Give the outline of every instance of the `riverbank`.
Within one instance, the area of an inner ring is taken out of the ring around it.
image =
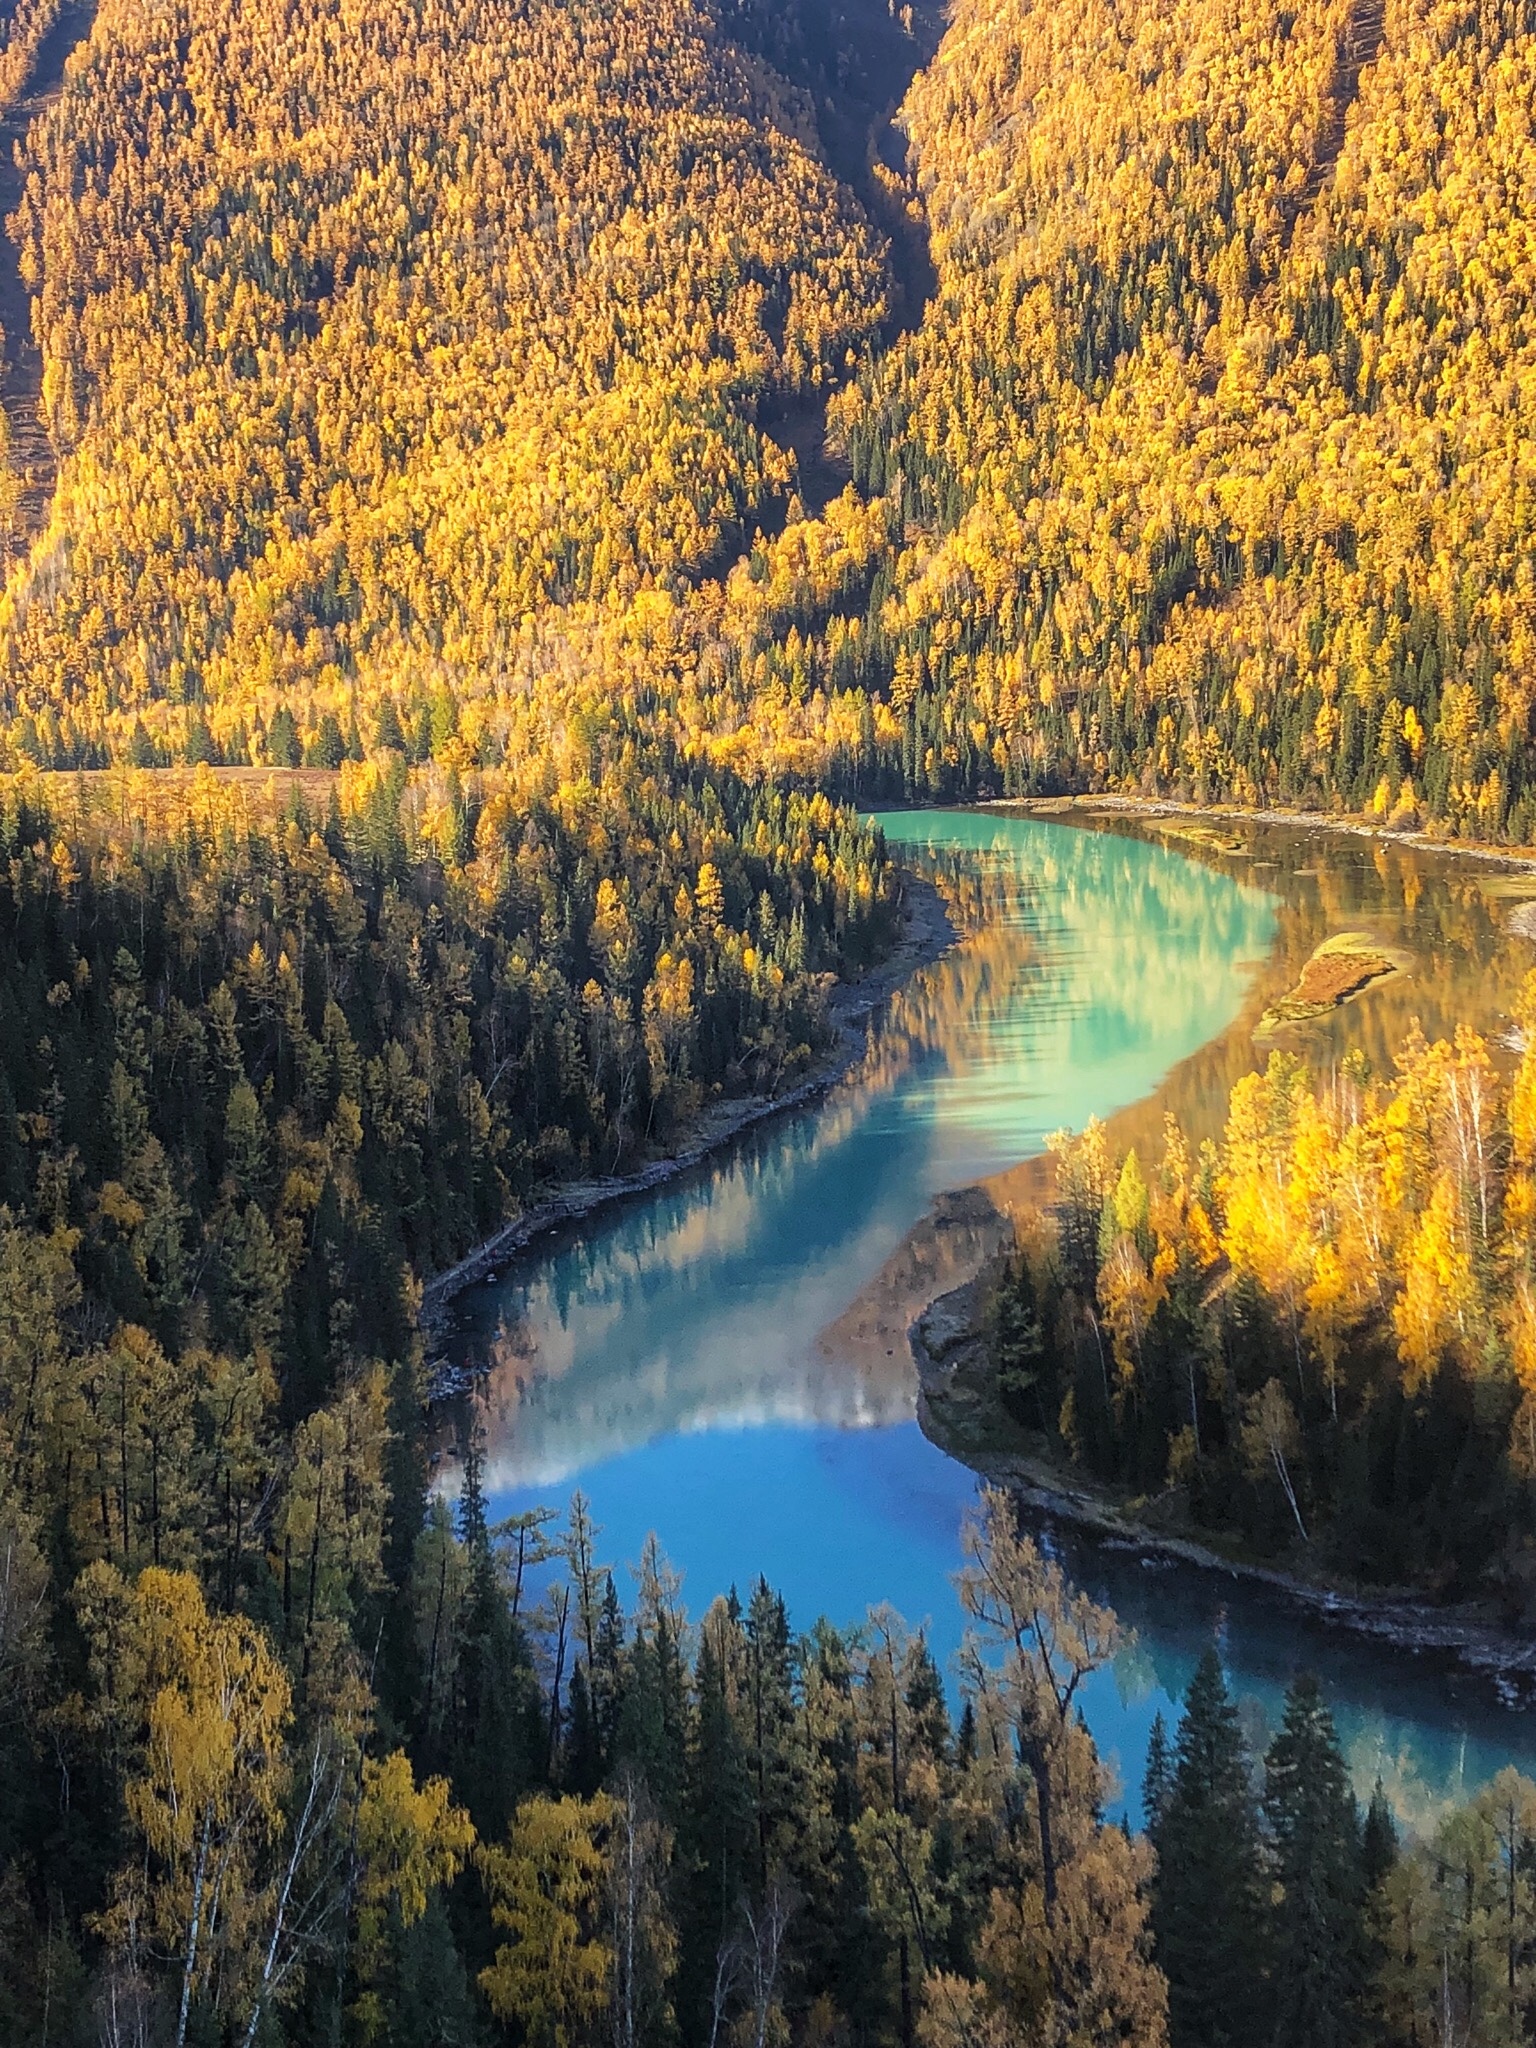
[[[1468,1606],[1437,1607],[1400,1589],[1364,1589],[1220,1550],[1213,1541],[1149,1520],[1143,1504],[1041,1454],[995,1403],[980,1324],[987,1273],[932,1301],[907,1333],[919,1383],[916,1415],[929,1442],[989,1483],[1008,1490],[1032,1519],[1077,1530],[1100,1544],[1129,1550],[1147,1562],[1177,1562],[1264,1588],[1327,1624],[1407,1654],[1441,1659],[1490,1679],[1506,1704],[1536,1704],[1536,1638],[1518,1634]]]
[[[706,1106],[678,1149],[625,1174],[565,1183],[549,1192],[424,1285],[419,1320],[430,1344],[443,1331],[452,1299],[466,1289],[495,1278],[503,1267],[543,1236],[580,1221],[609,1206],[645,1194],[692,1169],[751,1128],[809,1105],[833,1087],[865,1055],[870,1018],[914,974],[948,950],[959,936],[938,890],[922,876],[903,870],[900,936],[887,957],[856,981],[838,983],[828,995],[829,1046],[792,1086],[776,1094],[723,1099]],[[434,1394],[454,1392],[439,1376],[433,1383]]]
[[[1016,811],[1049,818],[1118,813],[1134,818],[1170,818],[1205,822],[1213,820],[1338,834],[1489,863],[1536,874],[1536,853],[1390,826],[1340,814],[1184,802],[1110,794],[1044,798],[1002,798],[989,801],[985,808]]]

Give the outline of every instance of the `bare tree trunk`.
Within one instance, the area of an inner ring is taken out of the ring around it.
[[[262,1970],[244,2036],[244,2048],[252,2048],[266,2004],[286,1974],[293,1957],[280,1961],[284,1933],[288,1923],[297,1876],[312,1846],[334,1814],[340,1793],[340,1782],[326,1789],[327,1758],[321,1741],[318,1737],[311,1752],[309,1777],[303,1807],[295,1823],[291,1849],[280,1886]]]
[[[186,1952],[184,1960],[175,2048],[184,2048],[189,2018],[191,1992],[194,1979],[201,1924],[204,1888],[212,1825],[212,1807],[205,1807],[193,1884],[192,1905]]]
[[[782,1958],[783,1939],[794,1907],[794,1899],[776,1875],[768,1885],[761,1908],[755,1911],[749,1905],[744,1911],[750,1941],[749,1962],[752,1978],[754,2029],[753,2048],[765,2048]]]
[[[740,1978],[744,1960],[743,1948],[739,1936],[733,1933],[724,1939],[717,1950],[716,1968],[712,1993],[711,2022],[708,2048],[717,2048],[731,1994]]]
[[[1026,1760],[1035,1786],[1041,1861],[1042,1886],[1047,1924],[1053,1923],[1058,1890],[1053,1821],[1053,1806],[1049,1758],[1042,1743],[1037,1738],[1024,1744]]]
[[[1271,1454],[1277,1474],[1295,1519],[1298,1530],[1304,1543],[1311,1542],[1300,1512],[1297,1496],[1289,1473],[1286,1459],[1278,1444],[1271,1443]]]

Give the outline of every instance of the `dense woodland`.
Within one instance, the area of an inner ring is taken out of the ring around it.
[[[1160,1160],[1114,1156],[1101,1125],[1058,1141],[1058,1201],[1031,1219],[991,1298],[989,1329],[996,1390],[1013,1419],[1098,1475],[1270,1554],[1287,1552],[1366,1580],[1489,1597],[1508,1620],[1530,1622],[1536,1466],[1536,976],[1526,985],[1515,1027],[1523,1049],[1514,1065],[1465,1027],[1451,1043],[1409,1038],[1390,1073],[1374,1074],[1358,1051],[1325,1076],[1282,1051],[1234,1087],[1223,1139],[1194,1151],[1170,1119]]]
[[[972,1628],[957,1719],[926,1647],[891,1616],[799,1636],[765,1585],[689,1621],[659,1552],[627,1601],[586,1515],[488,1527],[471,1432],[457,1507],[427,1491],[420,1285],[552,1179],[616,1170],[673,1141],[716,1096],[778,1089],[823,1045],[825,985],[889,943],[896,894],[880,844],[844,800],[1108,787],[1338,807],[1489,839],[1533,837],[1529,234],[1536,15],[1516,0],[959,1],[935,56],[924,9],[759,0],[107,1],[26,143],[18,236],[59,488],[36,530],[0,494],[0,2038],[50,2044],[881,2044],[1511,2043],[1531,2037],[1536,1791],[1512,1778],[1402,1850],[1379,1802],[1361,1819],[1317,1691],[1300,1681],[1263,1761],[1248,1756],[1214,1664],[1155,1757],[1137,1835],[1075,1709],[1119,1637],[989,1503],[960,1588]],[[1509,1077],[1471,1035],[1324,1079],[1280,1058],[1238,1091],[1223,1147],[1119,1162],[1095,1131],[1063,1150],[1061,1208],[1031,1234],[994,1304],[994,1355],[1012,1412],[1097,1471],[1263,1549],[1485,1593],[1522,1616],[1536,1421],[1536,1052]],[[0,21],[0,108],[13,103],[58,8],[24,0]],[[275,804],[233,770],[290,776]]]
[[[898,645],[897,685],[944,760],[965,768],[973,729],[1037,784],[1084,782],[1317,803],[1524,839],[1529,745],[1528,441],[1523,431],[1530,295],[1520,280],[1528,215],[1532,18],[1520,7],[1374,4],[1035,7],[962,5],[939,59],[916,83],[908,110],[942,283],[923,330],[865,372],[840,409],[859,478],[922,524],[886,618]]]
[[[336,761],[388,702],[414,748],[447,765],[539,760],[570,720],[665,725],[681,753],[870,794],[1111,787],[1338,807],[1489,839],[1529,837],[1528,206],[1535,23],[1521,5],[1319,0],[1295,8],[964,0],[935,59],[909,35],[906,168],[872,151],[853,196],[837,100],[893,17],[877,9],[542,6],[346,15],[200,0],[171,14],[106,5],[58,103],[32,133],[21,232],[62,479],[47,528],[13,561],[0,617],[5,746],[42,764]],[[805,423],[822,403],[854,479],[842,497],[803,499]],[[937,269],[926,312],[892,339],[890,308],[919,284],[924,231]]]
[[[558,1676],[546,1711],[483,1529],[466,1552],[426,1510],[420,1283],[552,1179],[613,1170],[660,1146],[721,1090],[769,1092],[823,1044],[825,982],[882,943],[889,896],[880,839],[826,801],[632,771],[526,804],[492,775],[411,778],[400,753],[381,760],[319,783],[328,809],[309,815],[302,789],[276,809],[204,772],[177,790],[140,773],[50,812],[34,776],[5,790],[0,820],[0,1861],[7,1901],[3,1980],[17,2039],[263,2039],[304,1986],[310,2039],[384,2036],[368,2002],[392,1911],[463,1867],[471,1837],[435,1768],[499,1840],[518,1792],[544,1780],[565,1741]],[[473,1681],[458,1608],[469,1601],[499,1645],[497,1676]]]

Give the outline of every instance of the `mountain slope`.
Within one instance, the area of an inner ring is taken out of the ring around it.
[[[39,294],[48,424],[64,456],[51,526],[12,585],[0,629],[5,694],[28,752],[59,764],[103,759],[132,733],[141,759],[213,749],[241,759],[284,704],[306,732],[329,710],[344,733],[383,691],[439,686],[491,699],[528,616],[543,607],[692,577],[790,484],[789,462],[753,425],[760,399],[818,386],[883,314],[879,245],[815,156],[807,108],[689,0],[657,8],[481,1],[464,8],[189,0],[165,9],[109,0],[62,98],[35,131],[22,226],[24,271]]]
[[[1526,837],[1536,815],[1530,754],[1533,324],[1531,293],[1536,170],[1530,119],[1536,62],[1531,9],[1393,0],[1379,26],[1363,7],[1211,5],[1038,8],[1019,0],[972,0],[907,105],[941,269],[941,293],[922,334],[869,373],[842,411],[857,474],[869,491],[901,491],[918,534],[884,618],[899,695],[921,698],[938,733],[931,779],[947,787],[980,726],[999,774],[1020,785],[1078,782],[1349,804],[1412,818],[1425,809],[1482,835]]]

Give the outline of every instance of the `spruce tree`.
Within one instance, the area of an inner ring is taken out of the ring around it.
[[[573,1670],[570,1687],[568,1723],[561,1781],[564,1789],[588,1799],[601,1788],[603,1777],[603,1753],[585,1664],[578,1662]]]
[[[1174,1757],[1163,1713],[1159,1710],[1155,1713],[1149,1736],[1142,1795],[1146,1830],[1154,1845],[1158,1845],[1163,1818],[1173,1789]]]
[[[679,2009],[689,2027],[700,2025],[708,2014],[721,1958],[739,1935],[741,1903],[751,1886],[757,1855],[754,1796],[747,1754],[732,1700],[746,1655],[739,1620],[719,1600],[702,1626],[694,1677],[697,1704],[688,1759],[684,1809],[679,1830],[679,1861],[684,1874]]]
[[[523,1631],[511,1615],[491,1549],[483,1490],[483,1444],[477,1424],[466,1442],[459,1508],[460,1535],[470,1562],[470,1586],[458,1665],[451,1748],[451,1778],[483,1838],[501,1840],[518,1800],[537,1777],[542,1731],[542,1703]]]
[[[1400,1848],[1397,1826],[1381,1782],[1378,1777],[1362,1828],[1362,1876],[1368,1894],[1381,1886],[1397,1863]]]
[[[1369,1964],[1360,1817],[1330,1714],[1315,1676],[1301,1674],[1287,1695],[1282,1726],[1266,1755],[1264,1806],[1278,1891],[1273,1913],[1271,2007],[1275,2048],[1356,2048],[1365,2032]]]
[[[1392,1904],[1386,1884],[1399,1859],[1400,1847],[1397,1826],[1379,1777],[1362,1827],[1361,1854],[1366,1950],[1365,1964],[1369,1985],[1369,2031],[1362,2034],[1362,2042],[1380,2038],[1387,2030],[1384,1976],[1392,1953],[1391,1928]]]
[[[624,1693],[624,1656],[625,1638],[624,1619],[611,1573],[605,1574],[606,1582],[598,1623],[590,1687],[594,1720],[605,1771],[612,1758]]]
[[[1027,1256],[1020,1252],[1011,1261],[990,1305],[988,1333],[995,1362],[998,1397],[1008,1414],[1023,1425],[1048,1429],[1048,1407],[1052,1415],[1059,1403],[1041,1383],[1046,1351],[1037,1292]]]
[[[800,1817],[804,1802],[803,1763],[796,1738],[794,1657],[785,1602],[759,1577],[745,1616],[747,1751],[753,1787],[757,1844],[754,1891],[762,1897],[776,1868],[789,1862],[802,1824]]]
[[[1159,1809],[1153,1837],[1160,1856],[1152,1918],[1157,1956],[1169,1984],[1169,2031],[1173,2048],[1251,2048],[1262,2037],[1263,1861],[1258,1812],[1249,1759],[1238,1716],[1215,1649],[1206,1650],[1188,1690],[1170,1772],[1166,1757],[1148,1759],[1149,1824],[1154,1805]]]

